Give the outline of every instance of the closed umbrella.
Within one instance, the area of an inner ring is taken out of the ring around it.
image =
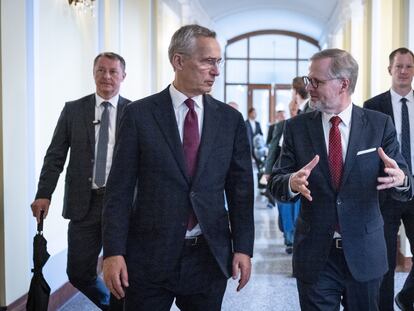
[[[33,243],[33,256],[34,268],[32,269],[33,275],[30,286],[26,308],[27,311],[47,311],[50,293],[51,290],[43,275],[42,270],[50,255],[47,251],[47,242],[43,235],[43,211],[40,217],[40,221],[37,227],[37,233],[34,238]]]

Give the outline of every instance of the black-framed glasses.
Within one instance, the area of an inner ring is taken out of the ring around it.
[[[312,78],[307,76],[303,76],[302,79],[306,87],[307,86],[310,84],[311,84],[313,88],[317,89],[321,83],[322,84],[323,84],[329,81],[333,80],[342,79],[341,77],[333,78],[323,80],[315,79],[317,78]]]

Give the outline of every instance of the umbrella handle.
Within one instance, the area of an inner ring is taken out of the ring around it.
[[[42,210],[40,216],[40,221],[37,226],[37,230],[39,234],[42,234],[43,232],[43,222],[44,210]]]

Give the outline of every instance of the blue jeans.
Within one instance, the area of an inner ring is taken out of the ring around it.
[[[284,233],[285,245],[290,246],[293,244],[293,240],[296,222],[300,209],[300,199],[293,203],[283,203],[278,201],[277,204],[279,215],[279,222],[281,226],[280,230]]]

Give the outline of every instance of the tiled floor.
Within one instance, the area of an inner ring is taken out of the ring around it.
[[[259,196],[255,208],[255,220],[256,230],[255,249],[253,261],[253,271],[251,279],[247,286],[240,292],[236,292],[237,281],[229,280],[222,308],[223,311],[248,311],[252,310],[271,311],[295,311],[300,310],[299,305],[295,279],[291,277],[292,272],[291,265],[291,256],[286,254],[284,250],[282,234],[277,227],[277,209],[269,209],[265,207],[267,203]],[[93,311],[98,310],[90,301],[81,294],[78,294],[59,311]],[[396,290],[400,289],[407,273],[396,273]],[[171,310],[176,311],[179,309],[173,306]]]

